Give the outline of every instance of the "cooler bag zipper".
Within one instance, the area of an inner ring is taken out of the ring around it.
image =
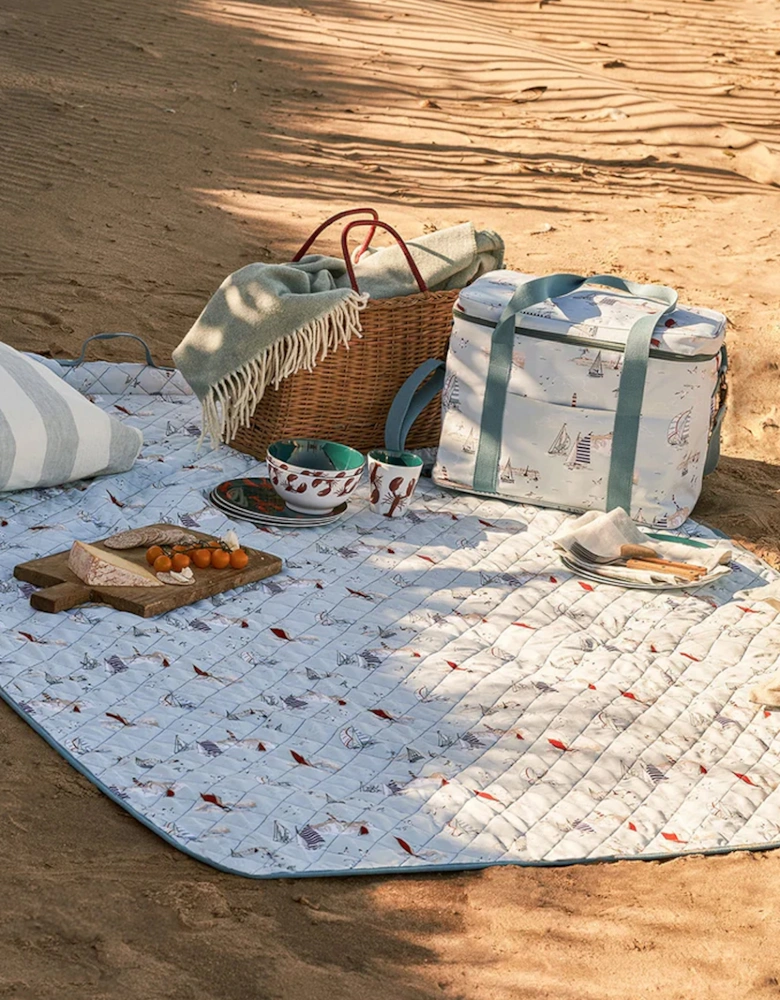
[[[588,347],[597,347],[603,350],[624,353],[625,349],[624,344],[589,338],[572,336],[564,334],[558,334],[518,327],[516,332],[529,337],[547,341],[557,342]],[[652,348],[649,352],[649,356],[657,359],[677,362],[696,363],[716,360],[723,349],[712,355],[681,355]],[[458,309],[453,309],[454,317],[486,327],[495,329],[497,324],[489,320],[472,316]]]

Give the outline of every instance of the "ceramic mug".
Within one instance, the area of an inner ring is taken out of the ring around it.
[[[407,451],[399,452],[383,450],[373,450],[368,453],[369,487],[369,499],[371,512],[389,517],[400,517],[406,512],[423,468],[423,461],[419,456]]]

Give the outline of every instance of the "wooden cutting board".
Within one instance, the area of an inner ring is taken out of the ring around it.
[[[69,550],[17,565],[13,571],[16,578],[42,588],[31,595],[30,602],[33,608],[42,612],[56,613],[86,603],[101,603],[146,618],[162,614],[229,590],[273,576],[282,570],[282,560],[274,555],[242,546],[249,557],[248,565],[242,570],[192,567],[196,582],[190,586],[168,585],[160,587],[119,587],[91,586],[82,582],[68,567]],[[146,547],[122,550],[108,550],[148,569],[145,558]],[[215,537],[187,529],[180,529],[208,541]],[[103,541],[89,543],[100,549],[106,550]],[[171,527],[171,525],[155,525],[152,527]]]

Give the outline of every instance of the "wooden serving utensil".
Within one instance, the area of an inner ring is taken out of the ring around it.
[[[662,567],[669,571],[673,571],[681,576],[692,574],[696,579],[708,572],[707,568],[697,564],[677,562],[658,557],[655,551],[643,546],[629,544],[621,546],[621,555],[626,561],[626,565],[631,568],[653,569],[660,572]],[[631,564],[640,561],[646,564],[641,567]]]
[[[667,561],[657,560],[648,560],[628,559],[625,564],[626,568],[677,576],[687,580],[694,581],[707,573],[706,568],[697,566],[677,564],[672,564]]]
[[[635,544],[623,544],[620,549],[620,556],[624,559],[649,559],[653,560],[658,558],[658,552],[651,547]]]

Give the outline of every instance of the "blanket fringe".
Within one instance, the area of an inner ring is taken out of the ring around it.
[[[268,387],[277,388],[282,381],[300,370],[312,371],[329,353],[341,346],[347,346],[354,335],[361,339],[360,311],[367,305],[369,296],[354,292],[328,313],[275,342],[269,349],[211,387],[202,402],[203,426],[200,443],[208,436],[213,446],[233,439],[240,428],[249,426],[254,413]]]

